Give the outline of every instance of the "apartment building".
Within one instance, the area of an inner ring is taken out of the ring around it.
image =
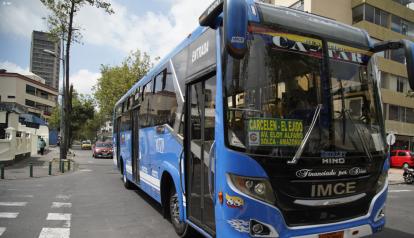
[[[60,60],[56,57],[43,51],[48,50],[56,53],[60,55],[60,41],[53,41],[49,33],[37,31],[33,31],[32,36],[31,46],[30,67],[30,71],[44,79],[46,84],[47,85],[54,88],[59,88],[59,80]]]
[[[414,0],[302,0],[265,0],[261,2],[265,2],[271,4],[285,6],[308,12],[333,19],[366,30],[375,41],[406,39],[414,41]],[[381,77],[382,97],[384,105],[384,114],[386,130],[387,133],[395,133],[397,140],[392,148],[400,148],[414,150],[414,96],[410,92],[407,76],[404,53],[403,50],[392,50],[379,54],[378,61]]]
[[[48,119],[57,103],[58,90],[45,84],[45,80],[36,75],[23,75],[16,73],[10,73],[4,70],[0,70],[0,103],[11,103],[18,104],[19,107],[25,108],[28,112],[41,118]]]

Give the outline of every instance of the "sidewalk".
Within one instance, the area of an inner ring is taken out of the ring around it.
[[[395,184],[399,184],[404,183],[403,174],[404,170],[399,168],[390,168],[388,174],[389,184],[391,185]]]
[[[49,176],[49,162],[52,162],[52,168],[51,175],[59,175],[63,174],[59,171],[59,147],[49,147],[48,152],[47,150],[43,156],[39,155],[35,157],[26,158],[19,161],[12,165],[4,167],[4,179],[8,180],[9,179],[31,179],[30,174],[30,163],[34,164],[33,165],[33,178],[45,177]],[[71,160],[71,171],[74,171],[75,165],[73,159],[69,159]],[[65,164],[65,173],[67,173],[68,168],[67,161]]]

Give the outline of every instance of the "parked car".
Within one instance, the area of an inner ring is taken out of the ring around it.
[[[89,140],[85,140],[87,141],[82,141],[81,144],[81,149],[84,150],[84,149],[86,150],[90,150],[92,147],[91,141]]]
[[[97,142],[93,147],[93,155],[91,155],[95,158],[113,158],[113,150],[112,143],[108,142]]]
[[[408,150],[393,150],[395,151],[391,151],[391,166],[394,167],[404,167],[402,168],[414,167],[414,152],[412,152]]]

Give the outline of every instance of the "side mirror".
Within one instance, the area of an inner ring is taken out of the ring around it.
[[[412,90],[414,90],[414,43],[408,40],[401,40],[405,53],[406,60],[407,72],[409,84]]]
[[[388,41],[380,42],[375,44],[371,51],[375,53],[390,49],[393,50],[403,48],[405,53],[408,79],[411,89],[414,90],[414,43],[408,40],[402,39],[403,40],[395,41]]]
[[[225,0],[223,8],[224,19],[223,21],[224,31],[225,47],[229,54],[233,57],[237,59],[243,58],[247,50],[247,34],[248,10],[246,1],[242,0]]]

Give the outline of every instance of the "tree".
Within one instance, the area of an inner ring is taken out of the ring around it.
[[[111,116],[114,105],[120,98],[124,94],[140,79],[146,75],[146,74],[153,65],[151,62],[151,58],[145,53],[142,54],[139,50],[137,50],[124,59],[120,66],[115,66],[101,65],[101,78],[99,78],[97,84],[94,88],[94,96],[98,104],[103,116]]]
[[[79,139],[89,139],[84,134],[84,130],[89,120],[93,119],[96,113],[95,110],[95,103],[92,97],[88,95],[79,94],[75,91],[72,95],[72,112],[70,119],[71,123],[70,128],[70,141],[73,141],[74,138]]]
[[[59,105],[54,108],[50,117],[48,120],[49,126],[49,128],[54,129],[60,129],[60,114],[61,106]]]
[[[67,153],[66,149],[68,145],[69,125],[70,112],[70,107],[71,100],[69,100],[69,91],[68,84],[69,86],[70,60],[70,50],[72,43],[79,42],[82,34],[78,31],[74,33],[73,21],[76,14],[83,7],[87,4],[102,9],[109,14],[115,13],[111,8],[111,4],[103,0],[40,0],[52,13],[46,18],[49,28],[49,30],[56,38],[61,37],[66,43],[64,60],[65,64],[65,83],[66,87],[64,89],[64,104],[63,106],[64,110],[65,132],[63,144],[61,151],[61,159],[65,159]]]

